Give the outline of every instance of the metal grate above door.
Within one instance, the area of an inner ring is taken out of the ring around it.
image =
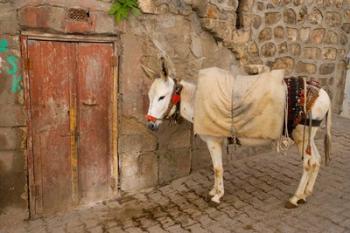
[[[72,8],[69,8],[67,14],[69,19],[75,21],[80,21],[87,22],[89,20],[90,16],[90,14],[88,10]]]

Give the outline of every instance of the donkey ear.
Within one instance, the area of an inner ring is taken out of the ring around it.
[[[142,65],[141,66],[143,70],[147,76],[148,78],[153,79],[157,76],[156,72],[150,68],[146,66]]]
[[[169,72],[166,62],[164,57],[161,57],[161,77],[166,80],[168,78]]]

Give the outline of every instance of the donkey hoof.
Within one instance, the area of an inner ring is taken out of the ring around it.
[[[220,198],[219,197],[215,195],[215,196],[211,198],[211,201],[217,204],[221,203],[220,202]]]
[[[307,203],[305,199],[299,199],[297,202],[297,204],[306,204]]]
[[[294,204],[289,201],[287,201],[285,205],[285,208],[288,209],[293,209],[298,207],[298,205]]]
[[[215,188],[213,189],[209,192],[209,196],[215,196],[216,194],[216,189]]]

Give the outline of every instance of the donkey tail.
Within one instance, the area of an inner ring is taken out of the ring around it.
[[[326,115],[326,133],[324,139],[325,158],[325,164],[327,167],[331,159],[330,156],[331,151],[332,147],[331,142],[332,138],[331,137],[332,119],[332,115],[331,106],[330,106],[328,111]]]

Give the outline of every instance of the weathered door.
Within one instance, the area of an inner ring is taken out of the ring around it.
[[[112,61],[113,53],[113,43],[88,43],[33,40],[27,40],[27,56],[29,60],[28,78],[30,103],[30,111],[32,151],[28,166],[32,168],[32,179],[30,183],[31,214],[36,215],[69,208],[79,204],[108,198],[112,192],[111,149],[111,128],[113,73]]]

